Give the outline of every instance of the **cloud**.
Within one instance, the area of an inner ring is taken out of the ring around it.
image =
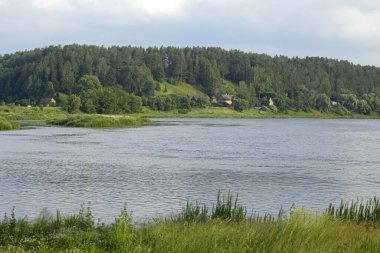
[[[380,9],[375,9],[367,11],[363,11],[358,8],[354,7],[341,7],[330,12],[332,19],[335,24],[336,31],[338,35],[351,40],[362,41],[369,43],[377,43],[378,39],[380,39]],[[373,2],[368,0],[365,2]]]
[[[75,43],[105,45],[126,45],[159,46],[163,45],[184,46],[218,46],[229,49],[234,48],[274,55],[279,54],[302,57],[307,55],[333,57],[368,64],[376,64],[380,66],[380,60],[369,56],[380,51],[380,46],[376,43],[380,36],[380,10],[380,0],[291,0],[287,1],[267,0],[103,0],[0,0],[0,32],[2,36],[2,42],[0,46],[0,54],[38,47],[43,47],[53,44],[66,44]]]
[[[139,0],[134,3],[133,6],[135,9],[144,13],[151,16],[179,16],[184,13],[183,12],[184,1],[174,0],[163,0],[159,1],[155,0]]]
[[[3,6],[5,6],[6,5],[8,1],[6,0],[0,0],[0,7]]]
[[[110,18],[115,18],[115,16],[128,14],[136,18],[144,16],[152,18],[157,17],[175,17],[183,14],[183,7],[186,0],[137,0],[139,1],[131,0],[110,0],[106,1],[102,0],[32,0],[33,7],[47,12],[64,11],[74,13],[94,13],[106,15]],[[127,19],[127,16],[123,17]]]
[[[47,11],[66,10],[66,11],[74,9],[73,8],[73,7],[69,0],[33,0],[32,3],[33,6],[39,9],[45,10]]]

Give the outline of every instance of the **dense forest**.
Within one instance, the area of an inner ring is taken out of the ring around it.
[[[65,97],[73,105],[68,109],[74,111],[79,109],[86,112],[108,113],[133,112],[140,110],[142,104],[158,109],[167,110],[179,107],[187,109],[193,106],[205,106],[209,101],[192,103],[191,99],[178,96],[155,96],[155,91],[160,89],[160,83],[176,84],[187,83],[204,92],[209,98],[228,94],[233,95],[237,104],[247,107],[269,106],[272,100],[277,110],[305,110],[316,109],[324,111],[338,108],[338,112],[354,111],[365,114],[380,112],[380,67],[354,65],[350,62],[317,57],[293,58],[278,56],[273,57],[263,54],[248,53],[236,50],[228,51],[220,48],[190,47],[183,48],[171,47],[104,47],[80,45],[69,45],[67,46],[54,46],[0,56],[0,101],[23,104],[39,104],[41,100],[53,97]],[[170,102],[171,106],[164,106]],[[161,107],[156,105],[162,103]]]

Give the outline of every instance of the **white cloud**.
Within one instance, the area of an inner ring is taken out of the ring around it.
[[[162,16],[160,15],[169,16],[178,16],[183,15],[183,9],[184,1],[176,0],[163,0],[159,1],[155,0],[140,0],[133,3],[133,7],[138,10],[151,16],[157,16],[155,15]]]
[[[146,46],[150,45],[201,46],[217,46],[250,50],[261,53],[280,54],[294,56],[319,55],[366,63],[375,60],[363,56],[374,55],[380,51],[380,47],[377,42],[380,37],[380,0],[290,0],[286,1],[270,0],[71,0],[0,0],[0,32],[4,41],[0,46],[0,53],[22,50],[26,48],[43,47],[51,44],[90,43],[101,45],[130,44]]]
[[[6,0],[0,0],[0,7],[3,6],[5,6],[6,5],[8,1]]]
[[[380,37],[380,9],[375,9],[367,11],[363,11],[358,8],[352,7],[341,7],[330,12],[333,22],[333,27],[335,27],[335,32],[340,36],[351,40],[362,41],[368,43],[375,43]]]
[[[33,0],[32,3],[34,7],[47,11],[53,11],[60,10],[68,11],[73,9],[73,7],[70,2],[71,1],[65,0]]]
[[[32,0],[34,7],[48,12],[55,11],[85,12],[101,13],[105,15],[109,15],[109,18],[113,18],[117,15],[127,14],[138,17],[146,16],[150,18],[159,17],[174,17],[183,15],[183,8],[185,0],[133,0],[110,0],[106,1],[102,0]]]

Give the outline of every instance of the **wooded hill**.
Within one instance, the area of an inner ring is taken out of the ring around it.
[[[183,48],[169,47],[151,47],[147,48],[127,46],[123,47],[104,47],[81,45],[70,45],[66,46],[54,46],[0,56],[0,100],[7,102],[16,102],[26,99],[36,103],[43,98],[54,97],[59,93],[80,95],[83,90],[80,80],[83,76],[97,76],[102,87],[111,87],[118,86],[117,90],[121,89],[147,100],[155,95],[155,91],[159,91],[164,83],[187,83],[211,97],[228,93],[238,99],[247,101],[250,106],[268,105],[269,97],[273,100],[275,105],[281,110],[291,109],[308,111],[311,107],[321,110],[329,110],[331,101],[337,101],[342,110],[356,111],[361,113],[380,112],[380,69],[376,67],[355,65],[349,62],[317,57],[293,58],[278,56],[273,57],[262,54],[248,53],[236,50],[228,51],[220,48],[190,47]]]

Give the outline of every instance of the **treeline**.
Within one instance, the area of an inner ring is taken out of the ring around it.
[[[329,111],[332,101],[336,101],[342,114],[346,110],[364,113],[380,111],[380,69],[376,67],[355,65],[348,62],[316,57],[308,57],[303,59],[280,56],[272,57],[263,54],[247,53],[236,50],[227,51],[220,48],[188,47],[184,48],[168,47],[108,47],[70,45],[68,46],[55,46],[0,56],[0,100],[7,102],[15,102],[22,99],[30,99],[36,101],[42,98],[51,97],[58,93],[79,96],[86,101],[80,81],[83,76],[96,76],[104,90],[98,87],[98,91],[109,92],[108,88],[129,93],[142,98],[142,102],[151,103],[155,89],[159,88],[158,82],[166,81],[172,84],[179,82],[188,82],[211,97],[226,93],[233,95],[242,104],[252,106],[267,106],[270,97],[279,110],[291,109],[308,111],[312,108]],[[89,104],[90,111],[102,111],[97,107]],[[81,107],[84,108],[86,102],[81,101]]]

